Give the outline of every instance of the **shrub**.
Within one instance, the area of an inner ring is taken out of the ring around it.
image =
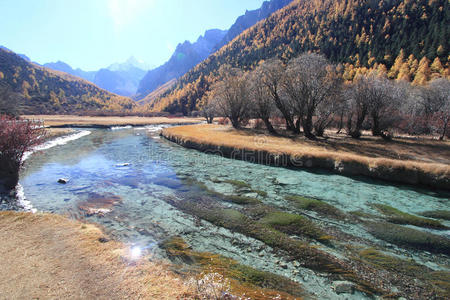
[[[218,120],[218,124],[221,125],[227,125],[229,124],[229,120],[226,118],[221,118]]]
[[[41,142],[44,136],[45,132],[41,122],[14,118],[6,115],[0,115],[0,183],[8,190],[13,189],[17,184],[19,177],[19,170],[23,163],[23,156],[25,152],[30,150],[34,146]]]

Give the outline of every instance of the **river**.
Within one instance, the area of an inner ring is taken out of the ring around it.
[[[381,216],[373,204],[387,204],[407,213],[417,214],[424,211],[449,209],[449,195],[444,192],[391,184],[362,178],[352,178],[318,171],[312,172],[272,167],[219,157],[183,148],[159,137],[160,126],[148,126],[131,128],[89,129],[90,133],[80,134],[80,137],[30,155],[20,176],[20,183],[25,197],[29,202],[29,209],[60,214],[99,223],[115,238],[153,254],[157,258],[166,258],[165,251],[158,246],[160,242],[172,236],[181,236],[194,250],[212,252],[232,258],[243,264],[288,277],[303,284],[306,290],[322,298],[337,299],[360,299],[365,296],[361,293],[336,295],[330,288],[331,281],[307,268],[299,268],[292,260],[256,239],[205,221],[174,205],[172,201],[192,201],[209,196],[209,200],[227,209],[241,209],[242,205],[223,200],[221,196],[211,196],[211,190],[217,195],[249,197],[257,199],[264,205],[286,212],[303,213],[322,228],[333,228],[345,235],[356,237],[350,241],[341,240],[337,243],[357,244],[362,247],[378,247],[390,254],[409,259],[414,258],[416,262],[425,265],[433,270],[448,270],[449,263],[448,256],[443,254],[432,254],[428,251],[405,249],[376,238],[360,224],[356,224],[347,218],[340,220],[324,217],[313,211],[298,211],[285,197],[289,195],[298,195],[320,199],[347,214],[358,210],[358,215]],[[338,257],[348,257],[344,247],[331,247],[311,240],[317,247]],[[420,228],[407,225],[412,228],[449,238],[449,231]],[[69,180],[65,185],[57,182],[61,177]],[[106,204],[105,208],[96,205],[95,201]],[[445,226],[450,226],[450,221],[442,221]]]

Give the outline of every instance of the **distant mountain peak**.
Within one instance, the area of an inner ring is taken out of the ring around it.
[[[125,62],[112,64],[108,67],[106,68],[112,71],[128,71],[134,68],[140,69],[144,71],[151,69],[151,66],[143,61],[138,59],[134,56],[132,54]]]

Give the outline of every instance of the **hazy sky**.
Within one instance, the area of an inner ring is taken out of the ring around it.
[[[194,41],[208,29],[216,28],[225,29],[229,28],[238,16],[244,14],[246,9],[250,10],[260,7],[264,0],[0,0],[0,44],[18,53],[22,53],[39,63],[43,63],[61,60],[75,68],[79,67],[85,70],[95,70],[115,62],[122,62],[132,55],[152,65],[160,65],[168,59],[178,43],[188,40]]]

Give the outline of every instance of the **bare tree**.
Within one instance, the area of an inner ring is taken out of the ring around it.
[[[314,123],[314,133],[318,136],[323,136],[325,129],[330,125],[333,120],[333,117],[338,114],[340,117],[340,122],[338,131],[342,128],[343,124],[343,120],[344,110],[346,106],[345,99],[342,91],[337,91],[333,93],[317,106],[316,113],[316,119]]]
[[[295,112],[299,117],[300,122],[303,128],[304,133],[307,138],[313,139],[315,136],[312,132],[314,126],[313,122],[313,118],[316,112],[317,107],[323,102],[331,99],[335,96],[339,89],[340,82],[339,77],[336,71],[336,67],[332,65],[321,55],[308,53],[310,54],[304,54],[290,61],[286,70],[285,79],[283,82],[283,86],[292,103]]]
[[[281,113],[286,123],[286,129],[295,132],[296,130],[294,123],[294,118],[293,111],[287,100],[283,95],[281,88],[282,81],[285,75],[285,69],[282,62],[278,59],[271,59],[266,61],[259,65],[257,69],[261,78],[261,83],[265,85],[275,105]]]
[[[389,130],[398,118],[397,114],[395,112],[398,108],[399,100],[401,96],[401,89],[394,82],[379,74],[372,73],[366,77],[368,85],[366,91],[368,92],[366,95],[369,102],[369,107],[372,126],[372,134],[375,136],[382,136],[383,138],[387,138],[386,131]]]
[[[240,128],[241,124],[248,120],[250,116],[250,110],[249,91],[247,77],[240,69],[231,68],[229,65],[224,65],[219,70],[221,80],[214,84],[212,90],[212,96],[215,100],[217,104],[218,112],[230,120],[234,128]]]
[[[369,111],[369,102],[366,97],[367,91],[366,92],[367,84],[367,78],[363,76],[359,76],[353,83],[347,93],[347,104],[349,109],[349,113],[347,117],[347,131],[350,136],[354,138],[359,138],[361,135],[361,129]]]
[[[260,118],[264,123],[268,131],[273,134],[277,134],[270,120],[276,109],[272,94],[271,93],[268,86],[264,80],[264,74],[260,67],[251,72],[249,77],[250,91],[250,98],[252,102],[252,108],[257,118]]]
[[[420,88],[420,95],[422,110],[423,114],[424,114],[429,125],[433,124],[437,124],[438,130],[440,134],[439,140],[443,140],[447,133],[448,125],[450,121],[450,80],[443,78],[438,78],[429,83],[426,87]]]
[[[206,96],[206,98],[207,104],[203,106],[200,112],[201,114],[206,120],[208,124],[212,124],[215,117],[217,116],[218,112],[217,103],[216,99],[212,97],[213,95],[214,94],[209,92]]]
[[[355,138],[359,138],[361,134],[361,130],[366,117],[370,117],[372,133],[375,136],[381,136],[388,139],[389,135],[386,131],[393,125],[396,120],[397,114],[395,113],[398,108],[399,100],[401,96],[401,89],[395,85],[392,81],[381,75],[375,72],[357,77],[349,94],[349,103],[350,111],[347,122],[348,133]]]

